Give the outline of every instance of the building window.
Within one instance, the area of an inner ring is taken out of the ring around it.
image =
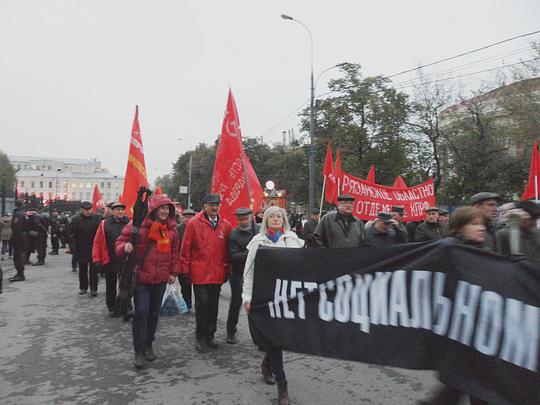
[[[49,183],[49,189],[52,189],[53,185],[51,184],[53,184],[50,180]]]
[[[33,180],[31,183],[31,188],[34,188],[35,187],[35,183]]]
[[[85,187],[83,186],[85,186],[83,182],[82,182],[80,183],[79,184],[79,188],[81,188],[81,189]]]
[[[86,188],[91,188],[91,183],[86,183]]]
[[[23,188],[25,183],[23,182],[25,181],[21,181],[21,187]]]
[[[39,183],[39,187],[42,188],[43,188],[43,181],[40,181]]]
[[[110,189],[111,187],[111,183],[109,182],[107,182],[107,188]]]
[[[100,185],[101,189],[102,189],[106,188],[104,186],[104,182],[101,182]]]
[[[52,168],[49,164],[48,169],[49,171],[53,169]]]

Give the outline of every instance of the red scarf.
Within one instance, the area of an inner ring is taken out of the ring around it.
[[[151,226],[149,231],[148,238],[156,242],[157,252],[162,253],[171,253],[171,242],[168,236],[168,227],[166,223],[164,224],[158,221],[154,221]]]

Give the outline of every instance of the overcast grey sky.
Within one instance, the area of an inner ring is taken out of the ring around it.
[[[263,137],[266,142],[273,143],[281,140],[281,131],[297,127],[296,113],[272,130],[268,131],[309,97],[309,37],[300,25],[280,18],[281,13],[289,14],[307,24],[313,33],[315,74],[342,61],[361,63],[366,74],[391,74],[517,35],[540,29],[540,1],[445,1],[308,1],[231,1],[43,0],[32,1],[0,0],[0,149],[9,154],[98,159],[115,174],[124,175],[135,103],[140,105],[140,120],[147,168],[151,180],[168,172],[179,154],[190,148],[188,144],[177,140],[180,136],[193,144],[213,142],[220,130],[229,84],[235,94],[244,137]],[[497,58],[474,65],[458,74],[486,69],[530,57],[523,49],[533,40],[540,40],[539,34],[438,66],[439,71],[492,56]],[[326,80],[337,77],[337,68],[321,77],[317,92],[324,93]],[[415,76],[406,75],[395,79],[399,82]],[[472,76],[471,80],[485,79],[485,75]]]

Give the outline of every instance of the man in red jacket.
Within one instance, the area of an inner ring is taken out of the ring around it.
[[[171,200],[163,195],[156,195],[149,202],[149,211],[139,230],[139,240],[135,247],[130,243],[133,226],[132,220],[123,229],[115,244],[115,252],[117,256],[122,257],[131,252],[135,251],[137,266],[137,281],[134,293],[134,301],[135,311],[132,326],[135,360],[134,364],[137,369],[144,368],[145,360],[152,361],[157,358],[152,348],[159,317],[163,296],[165,291],[166,283],[173,284],[179,272],[179,261],[178,257],[179,241],[175,218],[175,208]]]
[[[180,257],[181,272],[190,276],[193,284],[195,300],[196,324],[196,350],[200,353],[204,352],[206,346],[214,349],[218,347],[214,337],[217,327],[217,321],[219,297],[221,286],[225,281],[226,275],[229,271],[229,262],[227,253],[226,244],[231,228],[230,223],[218,215],[221,202],[219,194],[209,194],[203,199],[204,209],[187,223],[182,241]]]

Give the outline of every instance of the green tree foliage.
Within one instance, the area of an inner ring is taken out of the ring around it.
[[[4,194],[7,196],[13,195],[16,183],[15,170],[9,161],[8,156],[4,152],[0,151],[0,192],[6,193]]]
[[[324,159],[327,144],[330,139],[334,146],[340,145],[342,152],[342,167],[347,171],[360,177],[365,177],[371,164],[376,164],[376,179],[382,184],[392,184],[397,175],[403,175],[410,180],[415,167],[411,158],[416,146],[408,136],[406,126],[410,109],[407,95],[392,88],[389,80],[379,76],[363,78],[359,65],[349,64],[341,68],[344,77],[330,81],[328,86],[332,93],[331,97],[316,102],[316,118],[315,135],[317,147],[317,155],[316,160],[319,164],[316,170],[320,172]],[[304,131],[309,131],[309,108],[302,113],[303,122],[302,127]]]

